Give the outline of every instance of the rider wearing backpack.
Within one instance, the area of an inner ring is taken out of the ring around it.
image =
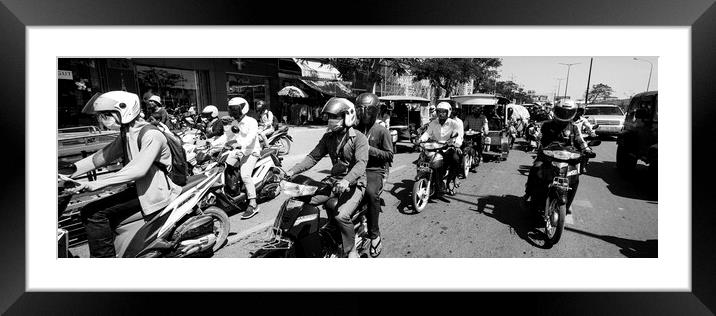
[[[102,94],[96,94],[87,104],[82,112],[88,114],[97,114],[100,121],[107,128],[120,131],[119,135],[114,141],[92,155],[74,163],[76,170],[71,176],[74,178],[123,158],[125,164],[123,168],[101,180],[91,181],[79,181],[80,185],[72,189],[76,192],[83,190],[94,191],[112,185],[127,183],[134,181],[137,195],[132,194],[125,202],[105,207],[85,207],[81,212],[88,240],[91,257],[115,257],[114,240],[114,229],[120,222],[138,211],[142,211],[145,216],[153,215],[165,207],[181,193],[182,188],[173,179],[180,182],[185,171],[176,170],[180,162],[175,163],[172,156],[173,152],[166,134],[140,117],[140,100],[136,94],[120,91],[112,91]]]

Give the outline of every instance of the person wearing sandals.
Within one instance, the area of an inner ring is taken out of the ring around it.
[[[368,234],[371,239],[370,255],[373,257],[379,256],[382,249],[382,240],[379,229],[378,221],[381,210],[380,194],[382,194],[383,184],[393,158],[393,147],[390,132],[382,125],[377,120],[380,102],[378,97],[374,94],[370,93],[363,93],[357,97],[355,105],[359,121],[358,130],[365,134],[368,140],[369,146],[369,157],[366,169],[367,184],[366,191],[366,196],[368,208],[367,219]]]

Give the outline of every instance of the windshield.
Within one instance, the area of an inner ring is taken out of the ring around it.
[[[619,107],[587,107],[585,111],[585,115],[622,115],[624,114]]]

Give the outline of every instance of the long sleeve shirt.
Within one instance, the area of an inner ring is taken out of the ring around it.
[[[237,145],[241,146],[242,153],[245,155],[250,155],[253,153],[260,154],[261,150],[261,146],[258,137],[258,125],[257,121],[253,118],[247,115],[245,115],[240,122],[235,121],[232,123],[237,125],[240,133],[236,134]]]
[[[580,150],[584,150],[588,147],[587,144],[582,137],[578,127],[570,121],[566,126],[559,122],[552,120],[544,123],[541,128],[541,135],[542,133],[541,142],[542,146],[545,147],[554,142],[558,142],[564,146],[573,146]]]
[[[462,147],[462,139],[460,139],[458,130],[462,128],[459,125],[455,120],[449,118],[441,125],[438,118],[429,123],[426,131],[421,135],[420,140],[422,143],[431,139],[437,141],[443,142],[448,140],[452,137],[453,133],[458,135],[455,139],[455,147]]]
[[[126,145],[129,161],[123,168],[104,179],[94,181],[93,186],[97,189],[112,185],[125,183],[133,181],[135,182],[140,203],[145,214],[150,214],[162,209],[178,196],[181,192],[182,188],[172,182],[170,178],[154,164],[155,161],[161,163],[169,170],[172,164],[171,152],[167,144],[167,139],[160,131],[153,129],[146,131],[141,141],[141,152],[137,145],[137,138],[142,127],[148,123],[140,124],[130,127],[126,133],[126,144],[119,135],[114,141],[95,153],[75,163],[77,170],[73,176],[77,176],[107,165],[121,159]]]
[[[332,162],[333,166],[331,170],[331,175],[337,178],[346,180],[351,184],[357,184],[363,187],[366,185],[366,176],[365,172],[369,156],[369,145],[366,136],[353,128],[349,128],[347,132],[342,135],[336,135],[336,133],[325,133],[319,141],[315,148],[300,162],[290,169],[291,173],[298,174],[311,168],[326,155],[328,154]]]
[[[392,163],[394,150],[392,144],[390,133],[384,126],[377,122],[368,128],[363,126],[359,126],[358,129],[366,135],[369,145],[369,157],[366,170],[384,172],[388,168],[390,163]]]
[[[456,118],[453,118],[456,122],[458,126],[458,139],[460,139],[456,141],[456,145],[459,141],[459,144],[462,144],[464,140],[464,124],[462,120],[458,117],[454,117]]]
[[[486,135],[488,131],[488,121],[485,115],[480,115],[478,118],[473,115],[466,116],[464,128],[466,130],[471,130],[481,132]]]

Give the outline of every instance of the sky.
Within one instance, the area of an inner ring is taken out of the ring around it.
[[[520,85],[526,90],[535,90],[537,94],[548,95],[551,100],[558,88],[558,79],[562,79],[559,90],[559,95],[564,95],[568,66],[559,64],[580,63],[570,67],[567,95],[574,99],[582,99],[586,90],[591,57],[502,57],[499,80],[503,81],[512,80]],[[636,56],[620,57],[595,57],[593,60],[590,87],[598,83],[602,83],[612,87],[614,91],[613,95],[619,98],[628,98],[634,94],[646,91],[650,68],[650,63],[633,59],[634,57],[653,62],[653,71],[648,90],[658,90],[658,70],[657,57]]]

